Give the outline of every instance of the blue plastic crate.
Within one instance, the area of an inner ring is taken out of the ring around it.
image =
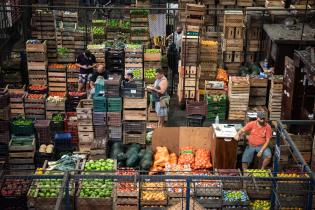
[[[71,141],[72,137],[71,133],[66,133],[62,132],[60,133],[56,133],[54,139],[55,146],[64,146],[69,147],[67,146],[71,145]]]

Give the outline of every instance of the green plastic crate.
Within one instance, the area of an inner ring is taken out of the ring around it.
[[[107,105],[108,103],[108,112],[121,112],[122,110],[122,98],[120,97],[111,97],[113,98],[108,98]]]
[[[215,113],[211,112],[207,114],[207,119],[211,120],[215,120],[215,119],[218,114],[219,120],[225,120],[226,118],[226,114],[224,113]]]

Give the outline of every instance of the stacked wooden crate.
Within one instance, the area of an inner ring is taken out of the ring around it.
[[[250,86],[249,78],[245,77],[231,76],[229,79],[228,91],[229,101],[229,114],[228,119],[231,120],[244,120],[248,106],[249,102]]]
[[[184,15],[185,16],[180,18],[181,23],[185,25],[200,26],[200,27],[204,25],[205,19],[205,9],[206,11],[205,5],[197,4],[186,4],[186,6]]]
[[[49,88],[49,92],[60,92],[65,93],[67,89],[66,65],[62,64],[50,64],[48,67],[48,78],[49,85],[48,83]]]
[[[39,43],[35,42],[29,41],[28,40],[26,44],[27,60],[27,66],[28,70],[29,84],[38,85],[46,85],[47,83],[47,43],[46,41]]]
[[[181,57],[182,65],[195,65],[198,63],[199,45],[199,27],[195,28],[198,30],[194,31],[187,31],[185,36],[184,34],[182,38]],[[190,36],[186,34],[190,33],[196,33],[196,36]]]
[[[105,42],[106,40],[106,34],[105,30],[106,26],[106,21],[103,19],[94,19],[96,20],[92,20],[92,43],[95,44],[101,44]]]
[[[252,1],[254,0],[237,0],[237,6],[242,7],[252,7],[254,2]]]
[[[76,109],[77,114],[78,126],[79,147],[80,151],[90,151],[91,145],[94,139],[93,123],[92,119],[92,115],[93,101],[88,99],[82,99],[79,103]]]
[[[265,7],[268,8],[284,8],[284,4],[282,0],[266,0],[265,3]]]
[[[80,69],[76,64],[69,64],[68,63],[66,72],[67,76],[66,81],[67,79],[67,88],[68,92],[76,92],[78,84]]]
[[[246,62],[252,63],[259,60],[259,59],[261,48],[260,43],[261,45],[261,38],[262,30],[261,26],[262,26],[263,13],[260,11],[248,11],[246,17],[246,26],[248,30],[247,31],[247,36],[246,41],[247,39],[246,47],[247,51],[246,56]]]
[[[29,93],[25,96],[24,101],[24,106],[25,116],[29,118],[40,119],[45,119],[45,110],[46,94],[33,94]]]
[[[12,136],[11,140],[9,144],[9,167],[10,171],[14,171],[15,174],[21,173],[25,173],[27,171],[31,174],[35,168],[34,161],[35,152],[36,148],[35,137],[33,136]]]
[[[179,0],[178,3],[178,8],[180,9],[179,12],[179,20],[183,20],[181,19],[185,18],[185,13],[186,5],[189,4],[193,4],[196,2],[193,0]]]
[[[136,79],[143,79],[143,49],[142,45],[132,45],[128,44],[126,45],[125,46],[125,73],[132,72],[133,72],[135,80]]]
[[[216,3],[215,0],[204,0],[203,2],[205,5],[206,10],[204,20],[205,18],[204,27],[204,34],[207,38],[209,34],[209,33],[217,31],[215,30],[216,22],[216,11],[214,10],[208,10],[216,7]]]
[[[52,116],[55,114],[60,114],[58,113],[65,115],[65,105],[66,97],[65,93],[63,93],[59,95],[50,94],[46,101],[46,119],[52,119]]]
[[[3,88],[0,88],[0,120],[9,120],[10,118],[10,95],[7,87]]]
[[[123,108],[123,120],[127,122],[128,121],[137,121],[136,123],[140,122],[140,126],[141,124],[141,122],[147,121],[147,94],[145,94],[143,98],[126,98],[124,99]],[[127,133],[126,133],[127,140],[131,138],[127,137],[131,135]],[[140,133],[143,134],[143,133],[144,132]],[[143,143],[143,142],[144,141],[140,142]]]
[[[10,114],[11,118],[14,118],[20,116],[24,116],[24,98],[26,94],[25,91],[25,86],[24,86],[21,88],[10,88],[10,86],[9,85],[8,90],[10,97]]]
[[[315,135],[313,139],[312,150],[312,155],[311,164],[311,168],[314,172],[315,168]]]
[[[269,114],[269,119],[272,120],[280,120],[281,116],[282,104],[283,84],[283,76],[281,75],[274,75],[272,78],[271,82],[271,86],[269,94],[269,102],[268,106]]]
[[[268,83],[268,79],[256,78],[250,78],[250,92],[249,105],[252,106],[265,106],[266,104],[267,89]]]
[[[117,97],[108,97],[107,104],[108,108],[107,109],[107,121],[109,137],[109,140],[116,141],[121,141],[122,137],[122,116],[121,118],[123,105],[122,103],[122,99],[123,98],[115,96]]]
[[[243,51],[244,28],[244,16],[242,11],[238,11],[238,10],[231,11],[228,10],[224,12],[224,36],[223,40],[224,64],[229,74],[236,75],[239,71],[244,58]]]
[[[161,68],[161,57],[162,57],[160,49],[145,49],[144,52],[144,80],[146,83],[147,84],[153,84],[155,80],[155,73],[156,69]]]
[[[311,135],[290,135],[290,136],[295,144],[296,147],[300,152],[304,159],[308,164],[311,163],[312,157],[313,139]]]
[[[199,86],[200,70],[200,66],[189,65],[183,66],[179,62],[179,68],[178,66],[179,74],[178,93],[179,101],[182,102],[187,99],[192,100],[199,100]]]
[[[101,64],[105,66],[105,45],[103,44],[99,44],[101,45],[88,45],[87,48],[95,57],[96,58],[96,62],[97,64]]]
[[[42,41],[46,41],[47,45],[47,56],[49,60],[52,59],[56,59],[57,57],[56,36],[56,28],[55,19],[54,15],[52,11],[38,10],[36,10],[32,15],[32,38],[34,38]]]
[[[149,33],[149,24],[148,17],[149,11],[147,10],[137,9],[133,9],[131,10],[130,11],[130,18],[131,22],[130,23],[131,27],[131,31],[130,33],[131,37],[130,38],[131,42],[138,43],[138,44],[141,43],[146,45],[148,44],[150,40]]]
[[[202,39],[201,41],[200,60],[200,74],[199,89],[204,89],[205,81],[206,80],[214,80],[217,72],[218,52],[218,42],[209,40]]]

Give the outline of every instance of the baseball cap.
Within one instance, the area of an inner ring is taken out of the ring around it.
[[[266,116],[265,112],[257,112],[257,118],[264,119],[266,118]]]

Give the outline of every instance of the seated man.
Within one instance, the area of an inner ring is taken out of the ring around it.
[[[104,67],[105,66],[101,64],[99,65],[98,66],[96,72],[94,72],[91,78],[90,82],[91,94],[89,95],[93,95],[95,92],[95,83],[98,78],[102,78],[106,80],[107,80],[109,76],[107,72]]]
[[[243,170],[246,170],[251,162],[253,161],[255,152],[257,152],[257,157],[259,158],[263,158],[262,168],[260,169],[264,169],[267,167],[271,160],[271,155],[272,157],[271,151],[268,146],[269,143],[272,136],[272,131],[271,126],[267,123],[266,122],[266,117],[264,112],[258,112],[257,115],[257,120],[255,121],[250,122],[243,128],[238,132],[234,138],[238,141],[239,140],[241,135],[245,133],[249,133],[248,140],[248,145],[245,150],[242,157],[242,166]]]
[[[128,72],[125,76],[123,83],[124,86],[126,87],[130,87],[134,86],[131,84],[134,84],[134,76],[132,72]]]

